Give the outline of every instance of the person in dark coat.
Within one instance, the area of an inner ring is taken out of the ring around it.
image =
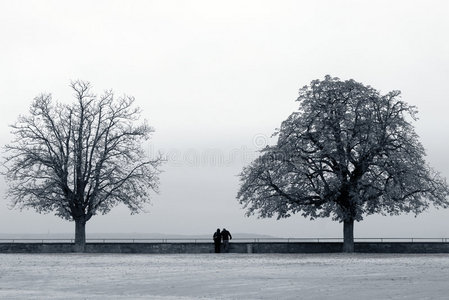
[[[224,228],[223,229],[221,232],[221,235],[223,240],[223,244],[224,252],[228,252],[229,250],[229,240],[233,238],[232,237],[231,233]]]
[[[215,249],[215,253],[220,253],[221,243],[221,234],[220,229],[216,229],[218,230],[213,234],[213,238]]]

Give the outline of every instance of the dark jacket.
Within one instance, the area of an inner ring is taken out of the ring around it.
[[[221,236],[220,232],[215,232],[213,236],[213,239],[215,243],[220,243],[221,241]]]
[[[227,240],[232,239],[232,236],[230,232],[226,230],[222,230],[221,235],[223,239],[223,240]]]

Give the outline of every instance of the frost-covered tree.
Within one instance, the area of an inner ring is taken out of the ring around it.
[[[157,190],[160,159],[148,159],[141,148],[142,142],[148,139],[153,130],[146,122],[136,124],[140,116],[140,109],[133,106],[134,98],[129,96],[115,98],[112,91],[107,91],[99,97],[93,95],[89,82],[76,81],[71,84],[76,100],[71,105],[54,102],[50,94],[44,94],[34,98],[28,115],[19,117],[17,122],[11,126],[14,139],[6,148],[5,166],[9,187],[8,194],[14,206],[20,208],[32,208],[41,213],[54,212],[58,216],[75,222],[75,243],[77,251],[83,251],[85,244],[85,223],[98,213],[105,214],[113,207],[120,203],[127,205],[132,213],[139,212],[144,204],[149,201],[149,192]]]
[[[343,223],[344,242],[343,251],[354,252],[353,227],[354,221],[361,221],[364,216],[377,213],[395,215],[401,212],[411,212],[418,214],[433,204],[437,207],[447,207],[449,190],[445,180],[430,168],[424,160],[425,152],[411,123],[416,119],[416,108],[400,100],[400,91],[393,91],[383,95],[373,88],[352,80],[344,81],[326,76],[324,80],[313,80],[311,84],[300,89],[299,98],[299,110],[291,114],[274,134],[278,137],[277,144],[263,149],[260,156],[240,174],[241,186],[237,197],[246,210],[248,215],[257,214],[263,217],[272,217],[285,218],[297,212],[309,218],[328,217]]]

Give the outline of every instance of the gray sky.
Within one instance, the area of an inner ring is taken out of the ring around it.
[[[10,140],[8,124],[13,123],[19,114],[27,112],[32,99],[41,92],[51,92],[59,101],[72,101],[69,80],[81,79],[90,81],[98,94],[107,89],[135,96],[137,104],[144,109],[144,116],[156,130],[152,144],[146,147],[151,155],[161,151],[170,158],[161,176],[160,195],[155,195],[147,213],[130,216],[125,207],[117,207],[107,216],[94,216],[87,225],[87,232],[150,232],[190,234],[208,233],[224,226],[232,232],[247,232],[304,237],[312,236],[331,237],[341,236],[342,225],[328,220],[309,221],[298,215],[285,220],[247,218],[235,198],[238,188],[238,172],[254,158],[256,150],[268,143],[274,130],[298,106],[295,102],[299,88],[327,74],[345,79],[352,78],[386,92],[395,89],[401,90],[405,101],[418,107],[420,119],[415,125],[428,154],[428,162],[445,176],[449,177],[448,89],[449,69],[449,1],[164,1],[0,1],[0,142],[2,146]],[[410,237],[428,236],[449,237],[449,211],[432,209],[416,218],[412,215],[391,217],[371,216],[355,226],[355,237],[393,236]],[[9,210],[7,200],[0,201],[0,233],[19,233],[74,232],[74,224],[50,215],[40,215],[32,211]],[[0,192],[4,199],[5,182],[0,180]]]

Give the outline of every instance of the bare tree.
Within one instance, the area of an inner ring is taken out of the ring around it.
[[[112,91],[107,91],[100,97],[93,95],[89,82],[77,81],[71,84],[76,101],[70,105],[53,102],[50,94],[44,94],[35,98],[30,107],[29,115],[19,117],[17,122],[11,126],[15,138],[6,148],[6,157],[5,162],[7,179],[9,183],[8,195],[12,200],[14,206],[19,208],[30,207],[41,213],[55,212],[58,217],[75,221],[75,243],[77,251],[83,251],[85,246],[85,224],[92,216],[98,213],[106,214],[113,207],[120,203],[126,204],[132,213],[138,213],[149,200],[149,191],[157,191],[160,159],[148,159],[141,148],[141,142],[148,139],[153,130],[146,122],[136,125],[140,115],[140,109],[133,107],[134,98],[129,96],[115,98]]]
[[[260,156],[241,173],[241,187],[237,197],[247,210],[248,215],[257,213],[262,217],[272,217],[285,218],[297,212],[312,219],[320,217],[330,217],[344,224],[344,237],[343,252],[354,252],[353,225],[355,221],[361,221],[364,215],[377,213],[394,215],[403,212],[420,213],[432,203],[437,207],[448,207],[447,197],[449,193],[446,181],[425,164],[425,152],[410,121],[416,120],[416,109],[400,100],[400,91],[392,91],[383,96],[370,86],[366,86],[353,80],[343,81],[327,76],[323,81],[315,80],[300,90],[299,98],[300,106],[298,111],[291,114],[275,134],[278,138],[277,144],[263,149]]]

